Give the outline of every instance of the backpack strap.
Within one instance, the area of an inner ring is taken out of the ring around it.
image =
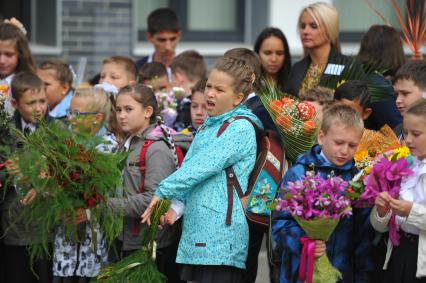
[[[231,123],[237,120],[243,119],[248,121],[252,124],[255,129],[256,133],[256,137],[261,131],[257,124],[255,123],[249,118],[245,116],[236,116],[228,119],[222,124],[217,133],[217,137],[221,136],[221,135]]]
[[[227,226],[231,225],[231,221],[233,206],[233,189],[235,188],[240,199],[244,196],[242,189],[234,170],[232,166],[225,169],[227,187],[227,191],[228,203],[226,217],[226,224]],[[221,126],[218,131],[217,136],[218,138],[222,134],[231,123],[237,120],[243,119],[248,121],[252,124],[255,129],[256,133],[256,139],[260,134],[261,130],[259,128],[256,123],[255,123],[249,118],[245,116],[236,116],[226,120]]]
[[[227,181],[227,191],[228,203],[226,217],[226,224],[227,226],[231,225],[231,219],[233,207],[233,189],[234,187],[237,192],[239,198],[242,198],[244,195],[241,187],[237,177],[231,165],[230,167],[229,167],[225,169]]]
[[[144,178],[146,170],[146,157],[145,159],[149,146],[158,140],[148,139],[146,140],[145,140],[140,152],[139,165],[140,171],[142,178],[142,180],[140,186],[139,192],[142,193],[144,192]]]

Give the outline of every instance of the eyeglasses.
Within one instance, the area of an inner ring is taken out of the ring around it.
[[[77,110],[75,110],[71,111],[70,108],[67,112],[67,117],[76,117],[80,116],[93,115],[98,114],[98,112],[80,112]]]

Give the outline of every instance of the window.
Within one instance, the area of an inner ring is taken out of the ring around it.
[[[32,45],[51,47],[58,47],[59,45],[60,25],[58,24],[59,6],[59,1],[55,0],[45,0],[41,1],[35,0],[15,0],[13,1],[0,1],[0,10],[1,17],[6,18],[14,17],[21,21],[27,30],[27,37]]]
[[[168,7],[175,11],[180,21],[183,35],[182,41],[195,41],[199,42],[206,41],[210,42],[215,41],[240,42],[244,41],[245,5],[245,0],[147,0],[135,0],[136,6],[137,16],[136,14],[137,41],[146,41],[145,35],[147,27],[145,22],[150,12],[158,8],[164,7]]]
[[[383,25],[385,24],[381,18],[369,7],[365,1],[348,1],[334,0],[333,3],[339,12],[340,22],[340,40],[343,42],[359,42],[361,39],[363,34],[368,30],[371,25],[378,24]],[[399,29],[399,23],[391,2],[392,1],[374,0],[369,0],[373,7],[379,11],[391,24],[395,28]],[[403,6],[404,0],[396,0],[401,10],[405,11],[405,6]]]

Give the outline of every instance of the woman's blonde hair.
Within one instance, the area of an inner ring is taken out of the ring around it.
[[[91,111],[101,113],[104,115],[104,122],[108,124],[110,119],[111,114],[111,110],[112,104],[108,94],[101,88],[91,87],[86,88],[77,88],[74,93],[74,97],[81,97],[90,98],[90,103],[86,106],[88,107],[87,111]]]
[[[334,47],[340,52],[339,29],[339,18],[338,13],[336,9],[333,5],[323,2],[316,2],[303,8],[299,15],[299,20],[298,18],[299,27],[301,22],[301,18],[304,12],[308,13],[312,16],[318,27],[323,28],[324,31]]]

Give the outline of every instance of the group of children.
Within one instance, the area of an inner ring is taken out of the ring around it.
[[[226,169],[232,166],[243,190],[247,189],[250,175],[256,160],[256,133],[252,124],[244,119],[233,121],[222,134],[217,134],[223,123],[236,116],[245,116],[262,129],[277,130],[271,118],[256,95],[262,76],[258,57],[253,51],[243,48],[230,49],[215,64],[207,77],[207,68],[202,56],[197,51],[186,51],[174,57],[174,48],[181,37],[178,23],[171,14],[164,23],[156,21],[157,14],[168,14],[169,10],[160,9],[149,16],[148,23],[148,38],[156,48],[156,52],[136,63],[129,57],[114,56],[104,59],[99,75],[90,86],[73,88],[73,72],[69,65],[58,59],[46,60],[36,67],[25,37],[17,27],[7,23],[0,23],[0,80],[10,86],[5,109],[13,114],[13,126],[28,135],[37,130],[38,119],[68,124],[73,131],[82,131],[105,138],[105,145],[97,149],[108,152],[129,151],[122,175],[123,190],[119,196],[108,200],[108,205],[113,212],[124,212],[122,233],[114,243],[106,243],[100,230],[95,240],[86,226],[86,240],[78,243],[67,241],[60,226],[52,234],[52,259],[38,259],[31,267],[27,247],[33,244],[36,225],[27,225],[18,214],[37,194],[22,195],[19,186],[7,188],[1,203],[2,240],[1,249],[1,279],[5,282],[88,282],[97,275],[104,264],[126,257],[140,248],[139,232],[147,222],[154,206],[161,199],[172,199],[172,206],[163,218],[165,226],[158,235],[156,263],[160,271],[167,276],[169,282],[255,282],[257,266],[257,258],[263,234],[247,223],[237,192],[233,191],[234,204],[229,208]],[[405,121],[393,130],[409,148],[414,158],[413,175],[402,181],[400,199],[394,199],[384,192],[377,196],[374,209],[354,208],[353,216],[340,222],[328,241],[315,241],[315,257],[327,254],[331,262],[343,275],[342,282],[376,282],[371,277],[382,269],[383,262],[374,262],[372,254],[384,252],[385,262],[382,282],[426,282],[425,243],[426,188],[423,181],[426,150],[426,63],[422,61],[410,61],[399,69],[393,79],[397,107]],[[305,91],[303,99],[315,106],[321,122],[316,145],[309,151],[301,155],[285,175],[282,184],[300,179],[312,164],[320,175],[336,174],[349,181],[356,172],[354,157],[363,135],[365,121],[371,113],[371,96],[364,82],[348,81],[333,91],[318,87]],[[289,213],[273,212],[272,236],[280,253],[280,282],[297,282],[300,263],[302,229]],[[374,230],[385,233],[392,212],[396,213],[402,243],[396,247],[389,246],[387,251],[375,251]],[[163,109],[156,95],[159,91],[177,97],[176,111],[170,104]],[[186,144],[192,142],[182,163],[178,142],[180,134]],[[84,208],[78,208],[76,222],[83,223],[90,221],[89,212]],[[96,254],[91,247],[91,241],[98,241]],[[14,174],[16,168],[9,167],[10,174]],[[141,157],[145,165],[141,171]],[[144,147],[147,151],[141,156]]]

